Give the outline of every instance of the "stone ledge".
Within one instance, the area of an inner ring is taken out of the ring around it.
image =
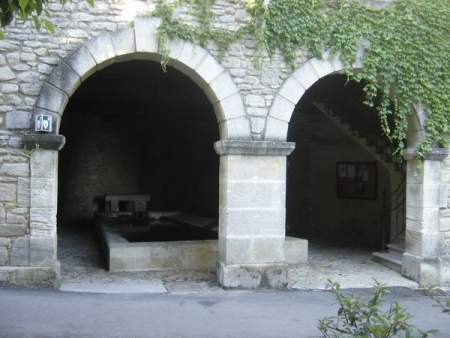
[[[64,146],[66,141],[65,136],[61,135],[49,134],[25,134],[23,141],[25,148],[31,150],[36,149],[57,150],[61,150]]]
[[[273,141],[258,141],[236,140],[222,140],[214,143],[214,147],[218,155],[259,155],[282,156],[286,156],[292,153],[295,148],[295,143],[291,142]]]
[[[424,158],[425,160],[436,161],[441,161],[445,159],[450,154],[450,150],[446,148],[432,148],[432,149],[424,154]],[[411,148],[408,148],[403,150],[403,157],[407,160],[414,160],[418,158],[416,158],[415,149]]]

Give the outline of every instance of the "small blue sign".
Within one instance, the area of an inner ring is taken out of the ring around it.
[[[41,114],[35,116],[35,132],[52,132],[52,116]]]

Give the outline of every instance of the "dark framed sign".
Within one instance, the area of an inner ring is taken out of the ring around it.
[[[337,162],[337,197],[340,198],[369,199],[377,199],[377,162]]]

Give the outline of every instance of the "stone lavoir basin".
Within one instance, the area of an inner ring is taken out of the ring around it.
[[[215,269],[218,256],[218,221],[207,218],[174,211],[170,212],[149,212],[108,212],[96,213],[95,218],[96,229],[107,264],[109,272],[179,269]],[[307,259],[307,241],[298,238],[286,237],[286,260],[289,265],[305,263]]]

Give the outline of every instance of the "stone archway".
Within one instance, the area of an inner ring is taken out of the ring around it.
[[[33,115],[43,113],[53,115],[54,130],[57,135],[61,117],[70,98],[83,81],[97,71],[113,63],[137,59],[144,60],[159,60],[157,26],[160,20],[156,18],[135,18],[135,28],[102,35],[87,42],[66,59],[60,61],[59,65],[55,68],[43,86],[36,103]],[[241,95],[237,87],[228,73],[208,51],[187,41],[181,40],[171,40],[170,45],[170,65],[191,78],[205,93],[213,106],[219,124],[221,139],[251,139],[250,129]]]
[[[60,61],[43,85],[33,112],[33,123],[37,115],[44,114],[52,117],[52,132],[44,134],[35,132],[24,136],[24,143],[27,148],[33,150],[30,159],[30,191],[31,195],[30,212],[30,247],[36,248],[30,258],[31,265],[53,268],[57,275],[60,268],[57,259],[57,242],[56,225],[58,182],[58,151],[64,146],[65,140],[64,136],[59,134],[60,122],[68,101],[83,81],[96,72],[116,62],[135,60],[159,60],[157,26],[160,19],[152,18],[136,18],[134,28],[102,35],[87,42],[66,59]],[[170,44],[170,65],[191,78],[205,93],[213,107],[219,127],[221,140],[251,140],[250,127],[240,92],[228,73],[207,50],[186,41],[172,40]]]
[[[421,284],[440,284],[443,280],[443,264],[440,258],[443,254],[444,240],[443,234],[439,232],[439,209],[446,207],[446,193],[447,187],[441,183],[439,171],[440,162],[449,154],[447,149],[436,148],[426,155],[422,170],[417,177],[417,162],[414,155],[414,149],[425,136],[424,123],[427,114],[421,106],[415,106],[412,113],[408,118],[408,129],[407,138],[408,148],[404,150],[404,157],[407,162],[407,206],[406,249],[403,257],[402,274]],[[337,59],[327,59],[326,57],[322,60],[313,58],[301,64],[286,80],[275,96],[272,106],[267,117],[265,133],[263,139],[267,141],[286,141],[289,124],[295,107],[306,90],[322,77],[343,70],[343,64]],[[360,68],[361,64],[355,64],[354,69]]]

